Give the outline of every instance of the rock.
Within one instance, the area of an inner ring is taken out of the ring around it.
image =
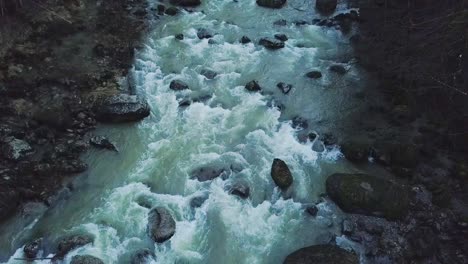
[[[377,216],[383,216],[391,220],[403,217],[407,214],[409,205],[409,192],[406,187],[389,181],[388,180],[364,174],[351,174],[337,173],[328,177],[326,181],[326,190],[331,199],[344,211],[350,213],[354,213]]]
[[[310,215],[314,217],[317,216],[318,210],[317,206],[313,205],[308,206],[306,208],[306,212]]]
[[[430,257],[435,254],[438,250],[438,242],[437,235],[430,227],[422,226],[423,227],[418,227],[411,231],[407,238],[411,248],[411,252],[418,258]]]
[[[20,196],[18,191],[16,190],[7,190],[5,191],[0,191],[0,219],[5,219],[8,217],[14,212],[18,205],[20,201]],[[9,178],[10,180],[10,176],[5,176]]]
[[[202,195],[194,197],[190,200],[190,206],[193,208],[198,208],[202,206],[205,201],[209,198],[209,195],[207,193]]]
[[[131,264],[146,264],[151,262],[152,259],[153,261],[155,256],[153,252],[148,249],[142,249],[137,251],[136,251],[132,257]]]
[[[107,138],[103,136],[95,136],[90,139],[90,144],[98,148],[106,149],[116,151],[118,151],[114,144]]]
[[[316,0],[316,9],[320,12],[324,14],[329,14],[333,12],[336,8],[337,4],[337,0]]]
[[[2,156],[8,159],[13,161],[17,161],[21,160],[34,153],[34,151],[32,147],[25,141],[14,137],[8,137],[2,141],[2,145],[0,148]]]
[[[199,181],[201,182],[208,181],[212,180],[220,176],[225,173],[225,169],[223,168],[199,168],[191,173],[191,178],[195,178]]]
[[[111,96],[105,99],[98,102],[94,107],[95,114],[97,119],[102,122],[118,123],[127,122],[131,122],[138,121],[150,115],[150,109],[148,103],[141,97],[136,95],[122,94],[119,95]]]
[[[311,71],[307,73],[306,72],[306,77],[313,79],[317,79],[322,77],[322,73],[319,71],[313,70],[315,71]]]
[[[261,40],[260,38],[259,45],[265,46],[264,47],[271,50],[275,50],[280,49],[285,47],[285,46],[284,42],[280,41],[276,39],[268,38],[262,38]]]
[[[42,243],[42,239],[37,239],[33,241],[26,244],[23,249],[24,255],[28,258],[32,259],[37,257],[37,255],[41,249]]]
[[[349,235],[353,233],[354,229],[354,223],[352,221],[345,219],[342,223],[342,233],[346,235]]]
[[[281,8],[286,2],[286,0],[256,0],[257,5],[264,7],[271,8]]]
[[[308,127],[308,122],[305,118],[298,116],[297,116],[292,119],[292,127],[294,128],[307,129]]]
[[[286,264],[359,264],[359,258],[353,253],[345,250],[333,245],[316,245],[314,246],[306,247],[298,250],[287,256],[283,263]]]
[[[88,235],[73,235],[75,236],[71,236],[63,238],[59,241],[57,249],[58,249],[56,256],[54,258],[62,259],[63,257],[71,251],[77,248],[84,246],[88,244],[93,243],[94,239],[92,236]]]
[[[347,72],[346,68],[342,65],[336,64],[332,65],[329,68],[330,71],[337,73],[341,75],[345,74]]]
[[[288,37],[284,34],[275,34],[274,37],[279,40],[284,42],[288,40]]]
[[[293,180],[293,179],[292,175],[286,163],[282,160],[275,158],[273,161],[271,171],[271,176],[276,185],[282,189],[286,189],[292,184]]]
[[[163,15],[165,11],[166,7],[164,5],[160,4],[158,4],[156,9],[157,9],[159,15]]]
[[[238,182],[229,187],[229,193],[233,195],[238,196],[243,199],[247,199],[248,198],[250,193],[250,189],[248,185],[246,183],[240,182]]]
[[[197,33],[197,37],[200,39],[208,39],[213,37],[213,34],[206,29],[205,28],[202,28],[198,29]]]
[[[184,82],[180,80],[175,80],[171,81],[169,88],[172,90],[178,91],[182,90],[189,89],[189,86]]]
[[[182,34],[179,34],[175,35],[175,38],[179,40],[183,40],[184,39],[184,35]]]
[[[257,81],[253,80],[254,81],[251,81],[245,85],[245,89],[247,89],[249,91],[253,92],[260,91],[261,89],[261,88]]]
[[[180,12],[178,8],[176,7],[170,7],[165,10],[165,14],[172,16],[174,16],[178,14]]]
[[[275,21],[273,24],[276,26],[285,26],[287,25],[287,21],[283,19],[282,19]]]
[[[160,243],[164,242],[169,239],[173,236],[175,232],[176,224],[169,211],[162,207],[155,207],[149,212],[148,217],[148,225],[147,227],[149,234],[153,241]]]
[[[174,5],[176,5],[188,7],[192,7],[197,6],[201,4],[201,0],[170,0],[170,3]]]
[[[351,141],[344,142],[341,147],[341,151],[345,157],[347,159],[352,162],[367,162],[370,154],[371,148],[370,144],[366,141],[358,140],[349,140]]]
[[[204,76],[208,79],[210,80],[215,78],[217,76],[217,72],[207,69],[202,69],[204,70],[201,70],[200,74]]]
[[[239,41],[243,44],[246,44],[251,42],[251,39],[246,36],[242,36],[241,40]]]
[[[62,160],[57,163],[56,168],[57,171],[67,174],[80,173],[86,171],[88,167],[87,164],[82,161],[78,159],[65,159],[67,160]]]
[[[98,258],[90,255],[76,255],[75,257],[74,255],[70,263],[71,264],[104,264],[104,262]]]
[[[283,92],[281,93],[287,94],[289,93],[293,86],[290,84],[288,84],[281,82],[277,84],[278,89],[279,89]]]

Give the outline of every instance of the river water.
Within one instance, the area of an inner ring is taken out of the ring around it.
[[[192,12],[183,12],[176,17],[164,16],[152,24],[152,29],[134,63],[133,77],[137,91],[145,95],[152,109],[151,116],[137,124],[100,127],[97,132],[110,138],[119,148],[119,153],[92,150],[83,158],[90,164],[90,171],[72,181],[73,191],[18,233],[13,222],[1,229],[1,245],[13,255],[6,263],[21,263],[23,242],[42,236],[49,242],[67,234],[86,233],[95,236],[94,243],[72,251],[62,263],[69,263],[73,255],[91,254],[109,263],[128,263],[135,250],[147,248],[155,252],[157,263],[281,263],[289,253],[302,247],[332,241],[340,231],[342,215],[330,202],[320,197],[324,190],[324,182],[328,174],[355,170],[341,158],[338,147],[323,148],[320,142],[303,142],[298,139],[299,128],[294,128],[290,119],[299,115],[308,119],[310,131],[334,131],[362,108],[362,103],[350,99],[361,87],[362,74],[350,65],[344,77],[327,70],[332,63],[346,61],[350,55],[348,41],[339,31],[310,25],[294,25],[294,21],[310,21],[318,17],[313,8],[313,1],[290,1],[281,10],[259,8],[253,0],[207,0]],[[148,208],[161,205],[170,211],[176,222],[176,234],[163,244],[153,244],[146,232]],[[273,158],[280,158],[288,164],[295,180],[287,192],[280,192],[269,175]],[[285,33],[289,38],[284,49],[270,51],[256,44],[260,37],[271,37],[277,33]],[[193,171],[202,168],[225,168],[225,175],[202,183],[191,177]],[[226,189],[238,181],[250,186],[250,197],[246,200],[230,194]],[[191,88],[183,91],[169,90],[170,81],[184,80]],[[262,92],[249,92],[244,87],[250,80],[257,80],[263,88]],[[197,38],[198,28],[204,28],[215,34],[212,41]],[[294,85],[292,91],[285,96],[276,86],[279,81]],[[316,81],[303,76],[310,70],[321,70],[324,76]],[[199,208],[190,207],[190,200],[199,196],[209,197]],[[309,204],[317,204],[319,211],[315,218],[303,210]],[[211,81],[199,73],[206,68],[219,74]],[[239,41],[244,34],[252,39],[252,43],[242,45]],[[189,106],[179,107],[180,101],[189,99],[196,101]],[[288,21],[286,26],[273,25],[280,18]],[[178,33],[184,33],[184,41],[173,38]],[[35,263],[49,263],[45,260]]]

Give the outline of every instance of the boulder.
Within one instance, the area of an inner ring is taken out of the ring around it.
[[[92,236],[88,235],[72,235],[74,236],[70,236],[63,238],[59,241],[57,249],[58,249],[56,256],[54,258],[59,259],[63,258],[66,254],[75,249],[84,246],[88,244],[93,243],[94,239]]]
[[[116,151],[118,151],[114,144],[107,138],[103,136],[95,136],[90,139],[90,144],[98,148],[111,150]]]
[[[184,39],[184,35],[182,34],[179,34],[175,35],[175,38],[179,40],[183,40]]]
[[[260,91],[261,89],[261,88],[257,81],[253,80],[251,81],[245,85],[245,89],[247,89],[249,91],[253,92]]]
[[[208,79],[210,80],[214,79],[217,75],[217,72],[207,69],[202,69],[204,70],[201,70],[200,74],[204,76]]]
[[[359,264],[359,258],[353,253],[345,250],[334,245],[316,245],[314,246],[306,247],[298,250],[287,256],[283,263],[286,264]]]
[[[0,148],[2,156],[8,159],[13,161],[17,161],[21,160],[34,153],[34,151],[32,147],[25,141],[14,137],[7,137],[6,139],[2,140],[1,144],[2,144]]]
[[[212,180],[224,174],[225,173],[225,169],[223,168],[215,168],[203,167],[193,171],[191,174],[191,178],[195,178],[199,181],[201,182],[208,181]]]
[[[293,86],[290,84],[288,84],[281,82],[277,84],[278,89],[280,89],[281,90],[283,94],[288,94],[291,90]]]
[[[172,216],[168,210],[162,207],[155,207],[149,212],[148,217],[148,222],[147,229],[150,236],[152,240],[158,243],[162,243],[168,240],[173,236],[175,232],[176,224]]]
[[[209,195],[207,193],[205,194],[193,197],[190,201],[190,206],[193,208],[198,208],[202,206],[205,201],[209,198]]]
[[[119,95],[115,95],[99,101],[95,104],[94,109],[95,114],[97,119],[102,122],[118,123],[127,122],[131,122],[138,121],[150,115],[150,108],[147,102],[141,97],[136,95],[122,94]]]
[[[306,72],[306,77],[313,79],[318,79],[322,77],[322,73],[319,71],[313,70],[315,71],[311,71],[307,73]]]
[[[213,37],[213,34],[211,32],[204,28],[199,28],[201,29],[198,29],[197,33],[197,37],[200,39],[208,39]]]
[[[273,161],[271,171],[271,176],[276,185],[282,189],[286,189],[292,184],[293,180],[293,178],[288,166],[283,160],[275,158]]]
[[[71,264],[104,264],[104,262],[100,259],[96,257],[89,255],[77,255],[73,257],[70,263]]]
[[[28,258],[32,259],[37,257],[37,255],[41,249],[42,243],[42,239],[37,239],[33,241],[26,244],[23,249],[24,255]]]
[[[264,7],[271,8],[281,8],[286,2],[286,0],[256,0],[257,5]]]
[[[182,6],[187,7],[192,7],[197,6],[201,4],[201,0],[170,0],[170,3],[174,5]]]
[[[250,189],[248,185],[246,183],[242,182],[238,182],[229,187],[229,193],[233,195],[237,196],[243,199],[247,199],[249,197],[250,193]]]
[[[283,41],[280,41],[276,39],[270,38],[263,38],[259,40],[259,45],[263,46],[268,49],[271,50],[275,50],[280,49],[285,47],[285,45]]]
[[[336,8],[338,0],[316,0],[316,8],[320,13],[324,14],[328,14],[333,13]]]
[[[392,220],[404,217],[407,214],[409,205],[409,191],[406,187],[388,180],[365,174],[353,174],[337,173],[328,177],[326,181],[326,190],[331,199],[344,211],[350,213],[354,213],[384,217]]]
[[[305,211],[310,215],[314,217],[317,216],[318,210],[317,206],[313,205],[310,205],[306,207]]]
[[[166,15],[173,16],[177,15],[180,11],[179,10],[177,7],[170,7],[166,9],[165,12]]]
[[[346,68],[342,65],[338,64],[334,64],[329,67],[329,70],[338,74],[343,75],[347,72]]]
[[[146,264],[151,262],[152,259],[153,261],[155,256],[153,252],[148,249],[142,249],[137,251],[136,251],[132,257],[131,262],[131,264]]]
[[[239,41],[243,44],[246,44],[251,42],[251,39],[246,36],[242,36],[241,40]]]
[[[279,40],[284,42],[288,40],[288,37],[284,34],[275,34],[274,37]]]
[[[189,89],[189,86],[184,82],[180,80],[175,80],[171,81],[169,88],[172,90],[178,91],[182,90]]]

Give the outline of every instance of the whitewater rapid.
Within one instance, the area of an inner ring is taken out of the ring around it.
[[[165,16],[155,21],[141,51],[137,53],[132,74],[137,92],[145,95],[152,109],[151,116],[136,125],[126,125],[100,128],[97,132],[107,136],[119,145],[120,153],[93,151],[85,157],[91,170],[75,183],[74,192],[20,234],[12,235],[11,245],[27,239],[46,235],[51,242],[65,234],[86,233],[95,236],[94,243],[73,251],[66,256],[63,263],[69,263],[73,256],[89,254],[100,258],[106,263],[128,263],[136,250],[148,248],[156,254],[155,263],[266,263],[281,263],[288,254],[302,247],[332,241],[341,229],[341,215],[333,205],[321,197],[326,177],[331,173],[350,169],[341,161],[338,148],[330,147],[321,152],[314,151],[312,146],[320,142],[300,142],[290,119],[299,114],[307,116],[310,120],[332,120],[343,113],[335,109],[346,98],[346,92],[323,92],[331,85],[338,87],[344,83],[326,71],[333,58],[340,55],[343,39],[338,32],[312,25],[295,25],[295,21],[311,21],[316,15],[311,1],[289,1],[283,9],[275,10],[258,7],[254,1],[206,0],[192,12],[183,11],[176,17]],[[152,206],[167,207],[176,222],[176,231],[171,240],[155,245],[146,234],[147,214]],[[294,181],[289,191],[283,192],[275,186],[269,174],[273,158],[280,158],[289,165]],[[190,176],[192,172],[202,167],[227,168],[226,175],[207,182],[200,182]],[[284,49],[270,51],[257,44],[260,37],[272,37],[277,33],[285,33],[289,38]],[[236,182],[243,182],[250,187],[250,197],[245,200],[229,193],[227,187]],[[180,91],[168,89],[172,80],[183,80],[191,89]],[[263,89],[261,93],[248,91],[243,87],[251,80],[257,80]],[[311,70],[321,70],[325,75],[319,80],[305,79],[304,74]],[[197,38],[197,31],[203,27],[214,34],[212,40]],[[292,91],[286,96],[275,86],[280,82],[294,85]],[[192,208],[189,201],[198,196],[209,197],[199,208]],[[314,217],[305,212],[306,205],[317,204],[318,214]],[[208,68],[218,75],[211,81],[200,73]],[[7,263],[24,263],[15,259],[23,256],[20,247]],[[251,37],[252,43],[240,44],[241,36]],[[273,23],[282,19],[288,21],[287,26],[278,26]],[[347,75],[356,79],[358,73],[350,69]],[[181,101],[193,101],[189,106],[179,107]],[[184,40],[175,39],[176,34],[184,34]],[[159,4],[151,1],[149,9]],[[34,263],[49,263],[45,260]]]

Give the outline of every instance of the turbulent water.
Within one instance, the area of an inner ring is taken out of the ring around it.
[[[254,1],[207,0],[193,12],[183,12],[174,18],[166,16],[154,22],[152,30],[134,64],[133,76],[139,93],[144,93],[152,109],[152,116],[135,125],[103,127],[97,132],[107,136],[117,143],[120,152],[93,151],[85,157],[91,168],[88,173],[73,182],[73,192],[20,232],[12,228],[2,228],[1,246],[16,251],[6,263],[24,263],[14,258],[23,257],[21,245],[32,238],[44,237],[51,242],[66,234],[87,233],[95,237],[94,243],[73,251],[66,256],[63,263],[69,263],[73,255],[91,254],[109,263],[128,263],[135,250],[148,248],[154,251],[158,263],[281,263],[286,255],[301,247],[328,242],[340,231],[340,214],[332,204],[319,197],[324,191],[324,179],[332,172],[350,170],[342,160],[337,148],[328,148],[323,152],[314,152],[316,142],[300,142],[289,118],[298,115],[306,116],[310,121],[331,128],[351,113],[357,107],[348,101],[349,93],[341,88],[351,81],[360,80],[359,73],[351,68],[345,80],[328,72],[327,67],[333,62],[331,58],[343,57],[346,42],[339,32],[310,25],[297,26],[291,22],[316,18],[311,1],[291,1],[281,10],[259,8]],[[146,232],[148,208],[156,206],[167,207],[176,221],[176,233],[170,240],[160,244],[153,244]],[[269,176],[273,158],[283,159],[292,171],[294,183],[288,192],[282,193]],[[260,37],[271,37],[277,33],[285,33],[289,38],[284,49],[270,51],[256,44]],[[226,175],[207,182],[200,182],[190,176],[193,171],[203,167],[226,168]],[[228,193],[227,188],[235,182],[245,182],[250,188],[250,197],[244,200]],[[185,81],[191,89],[177,92],[169,89],[170,82],[177,79]],[[215,33],[214,43],[196,38],[199,27]],[[258,80],[263,89],[261,93],[247,91],[244,87],[250,80]],[[303,74],[314,69],[321,70],[325,75],[319,80],[306,79]],[[292,91],[286,96],[275,86],[279,81],[294,85]],[[318,214],[315,218],[304,211],[305,205],[318,203]],[[189,203],[194,197],[208,196],[200,208],[192,208]],[[206,68],[218,72],[215,79],[209,80],[199,73]],[[254,43],[242,44],[238,41],[244,35],[250,37]],[[196,101],[188,106],[179,108],[179,102],[189,99]],[[287,26],[275,26],[274,22],[280,19],[288,20]],[[184,33],[184,41],[173,38],[178,33]],[[284,111],[280,111],[277,105],[283,105]]]

